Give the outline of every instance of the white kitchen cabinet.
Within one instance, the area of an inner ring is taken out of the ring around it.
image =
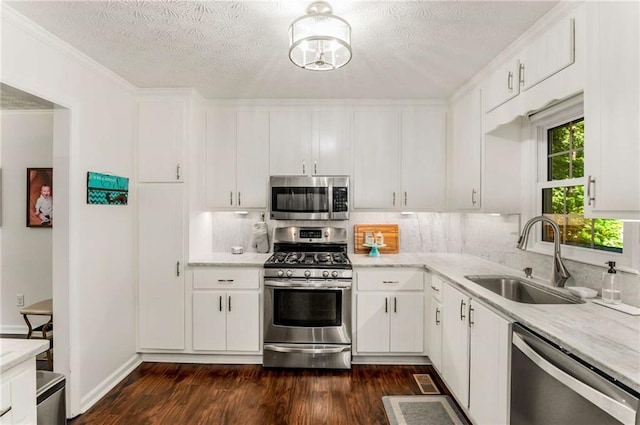
[[[638,2],[587,2],[587,47],[586,86],[584,94],[585,129],[585,217],[599,218],[640,219],[640,168],[638,164],[640,157],[640,83],[640,46],[640,6]]]
[[[472,299],[469,310],[470,338],[469,393],[469,413],[477,425],[505,425],[509,423],[509,402],[510,364],[509,360],[511,345],[511,323],[476,301]]]
[[[520,60],[510,60],[493,72],[487,79],[484,85],[482,92],[483,99],[482,100],[484,111],[489,112],[513,98],[520,93]]]
[[[205,169],[206,203],[209,208],[220,209],[264,209],[267,205],[266,193],[269,172],[267,158],[269,154],[269,116],[267,111],[251,111],[227,109],[211,109],[206,112],[206,154]]]
[[[344,108],[330,108],[319,110],[296,109],[292,110],[274,110],[270,112],[270,175],[350,175],[351,142],[350,137],[350,115]]]
[[[442,293],[443,316],[442,359],[442,377],[460,404],[468,410],[473,422],[479,425],[508,424],[510,348],[511,323],[445,282]]]
[[[427,337],[427,343],[428,355],[432,364],[438,372],[442,373],[442,309],[441,297],[443,282],[439,276],[431,275],[431,284],[428,289],[429,293],[429,306],[426,317]]]
[[[193,347],[194,351],[214,351],[259,353],[261,348],[260,340],[261,320],[261,307],[260,286],[261,270],[256,268],[233,268],[217,267],[211,270],[193,270],[193,306],[192,313]]]
[[[353,146],[354,150],[353,171],[353,203],[355,209],[380,209],[384,210],[395,209],[400,203],[398,166],[399,168],[399,128],[400,112],[396,110],[356,110],[353,115]]]
[[[138,151],[137,158],[139,182],[182,182],[184,177],[183,163],[185,139],[187,108],[186,100],[168,100],[159,99],[138,101]]]
[[[0,418],[0,425],[30,425],[35,424],[37,419],[36,396],[36,370],[35,357],[32,357],[27,360],[7,370],[3,371],[0,377],[0,412],[6,412]]]
[[[401,184],[399,189],[400,199],[396,202],[402,211],[446,211],[446,108],[442,106],[431,107],[418,107],[403,111],[401,115]]]
[[[424,272],[420,270],[372,269],[357,271],[356,320],[356,351],[360,354],[365,353],[424,354]]]
[[[141,350],[167,349],[174,350],[183,350],[185,346],[185,301],[183,221],[184,188],[182,184],[160,183],[138,185],[138,343]]]
[[[449,209],[455,211],[474,210],[479,210],[481,205],[481,174],[482,124],[481,91],[475,87],[456,100],[450,108],[449,132],[450,136],[449,145],[449,169],[448,173],[449,183]]]

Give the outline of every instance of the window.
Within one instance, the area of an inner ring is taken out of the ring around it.
[[[542,188],[542,213],[557,222],[561,230],[561,243],[586,248],[597,249],[621,253],[623,248],[623,223],[617,220],[603,219],[584,219],[584,183],[576,184],[576,179],[584,180],[584,118],[581,117],[546,130],[547,159],[547,182],[553,186]],[[542,234],[542,241],[553,242],[553,234],[550,226],[543,223]]]
[[[588,162],[588,151],[585,152],[585,130],[589,128],[588,120],[584,117],[582,96],[578,96],[539,112],[530,117],[532,143],[535,144],[535,150],[531,151],[535,185],[531,186],[535,193],[530,199],[531,215],[545,215],[555,220],[561,230],[562,256],[569,259],[602,266],[606,261],[615,260],[624,268],[637,268],[638,264],[634,263],[632,255],[636,248],[637,228],[634,223],[627,223],[617,220],[584,217],[585,193],[585,158]],[[553,231],[548,224],[542,223],[536,229],[535,244],[530,248],[534,251],[552,254]]]

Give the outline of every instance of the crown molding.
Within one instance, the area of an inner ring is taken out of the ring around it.
[[[371,107],[375,108],[386,107],[406,107],[447,106],[447,99],[422,99],[418,100],[412,99],[314,99],[239,99],[235,100],[223,99],[205,99],[205,106],[210,107],[291,107],[293,106],[305,108],[340,107],[360,107],[364,108]]]
[[[133,93],[136,88],[130,83],[115,73],[78,50],[69,44],[56,37],[37,24],[22,15],[3,2],[1,2],[0,11],[0,19],[14,25],[53,49],[63,54],[70,59],[86,68],[101,74],[127,91]]]
[[[560,0],[558,4],[544,15],[537,21],[524,33],[502,51],[474,76],[460,87],[456,91],[448,100],[450,103],[455,101],[477,86],[494,71],[507,61],[513,58],[519,52],[529,45],[549,28],[553,24],[570,13],[584,2],[583,0]]]

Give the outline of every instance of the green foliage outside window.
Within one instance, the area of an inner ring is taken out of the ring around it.
[[[623,223],[617,220],[603,219],[584,219],[584,185],[578,185],[547,188],[542,190],[543,206],[543,214],[553,218],[558,224],[561,230],[561,242],[565,244],[617,252],[622,252],[623,244]],[[584,177],[584,120],[580,119],[548,130],[547,181],[558,181]],[[543,241],[553,241],[553,234],[549,225],[543,224]]]

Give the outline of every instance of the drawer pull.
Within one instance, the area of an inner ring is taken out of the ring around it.
[[[460,311],[460,320],[463,321],[465,320],[466,316],[464,313],[465,307],[466,304],[464,300],[461,300]]]
[[[398,284],[401,282],[399,281],[389,281],[385,280],[384,279],[383,284]]]
[[[440,290],[440,289],[432,285],[431,286],[431,287],[434,291],[439,292]]]
[[[437,326],[440,322],[439,316],[440,310],[439,308],[436,308],[435,315],[435,322]]]
[[[234,279],[218,279],[218,282],[221,283],[233,283],[234,281]]]
[[[5,409],[1,411],[0,412],[0,418],[2,417],[12,410],[12,406],[10,406]]]

